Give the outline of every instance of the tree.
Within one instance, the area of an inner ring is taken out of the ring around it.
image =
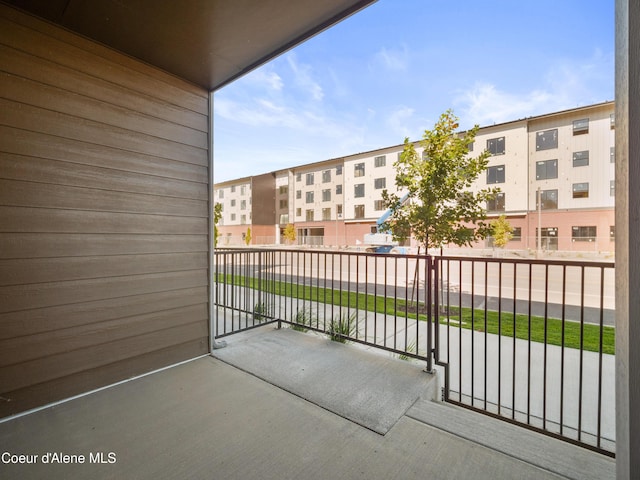
[[[296,239],[296,235],[295,228],[293,224],[289,223],[285,228],[283,234],[284,239],[290,244],[294,242]]]
[[[214,208],[213,214],[214,222],[214,237],[213,241],[214,249],[217,245],[217,242],[220,234],[217,226],[222,216],[222,204],[218,203],[215,203]]]
[[[496,247],[503,248],[513,237],[513,233],[512,235],[514,229],[506,218],[506,215],[502,215],[495,220],[491,224],[492,230],[493,242]]]
[[[249,227],[248,226],[247,231],[244,239],[245,241],[245,243],[248,247],[251,243],[251,238],[252,240],[251,233],[251,228]]]
[[[476,192],[471,191],[472,184],[487,167],[489,154],[486,150],[474,158],[469,155],[468,147],[474,140],[479,127],[475,126],[462,134],[457,133],[458,120],[450,109],[442,114],[432,130],[425,130],[421,144],[425,148],[422,157],[417,152],[412,141],[405,137],[403,152],[394,164],[396,171],[396,185],[400,194],[406,194],[406,198],[384,190],[382,196],[385,207],[391,209],[391,214],[382,227],[391,231],[396,240],[405,240],[412,234],[418,243],[426,248],[441,247],[450,243],[460,246],[465,245],[471,246],[472,242],[487,237],[491,232],[491,226],[486,221],[486,201],[495,198],[499,188],[483,189]]]

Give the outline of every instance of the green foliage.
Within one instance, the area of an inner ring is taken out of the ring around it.
[[[251,228],[249,227],[248,226],[247,231],[244,240],[246,245],[249,246],[251,243],[252,238],[251,233]]]
[[[342,312],[331,320],[327,333],[332,341],[343,343],[347,343],[348,339],[355,336],[357,327],[357,313],[355,312],[348,316],[344,315]]]
[[[293,224],[289,223],[285,228],[283,234],[284,239],[288,242],[286,243],[292,244],[296,239],[296,233],[295,228]]]
[[[391,231],[397,240],[405,240],[412,234],[417,242],[426,248],[440,247],[450,243],[460,246],[467,245],[490,234],[491,228],[486,219],[485,203],[496,196],[500,189],[484,189],[474,193],[470,190],[473,183],[487,167],[489,152],[485,151],[475,158],[468,155],[468,145],[474,141],[478,129],[478,125],[463,134],[456,133],[459,119],[449,110],[442,114],[432,130],[425,130],[421,144],[425,150],[422,156],[418,154],[413,143],[405,138],[403,152],[394,164],[396,171],[396,185],[400,194],[407,194],[407,201],[402,202],[400,196],[384,190],[382,196],[385,207],[391,209],[391,215],[382,227]]]
[[[304,309],[297,311],[292,320],[291,329],[298,331],[306,332],[309,329],[305,328],[305,327],[310,325],[312,320],[311,315]]]
[[[494,239],[494,245],[502,249],[513,237],[513,233],[512,235],[514,229],[506,218],[506,215],[501,215],[498,219],[494,220],[491,224],[492,230],[492,235]]]
[[[214,224],[214,239],[213,241],[214,249],[217,245],[218,239],[220,234],[217,226],[222,216],[222,204],[218,203],[215,203],[213,212]]]
[[[253,319],[258,322],[262,322],[262,321],[266,320],[267,310],[267,305],[263,302],[259,302],[254,305],[253,312]]]

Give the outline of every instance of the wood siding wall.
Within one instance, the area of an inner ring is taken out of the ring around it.
[[[200,355],[208,351],[208,99],[207,92],[130,58],[0,4],[0,418]]]

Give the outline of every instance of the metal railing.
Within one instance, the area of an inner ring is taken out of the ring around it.
[[[232,249],[215,251],[213,302],[218,311],[215,325],[217,338],[269,323],[287,324],[296,329],[323,332],[335,340],[356,342],[387,350],[404,359],[413,358],[426,362],[427,370],[439,369],[444,377],[443,399],[611,455],[615,452],[614,371],[613,341],[614,283],[614,263],[424,256],[285,249]]]

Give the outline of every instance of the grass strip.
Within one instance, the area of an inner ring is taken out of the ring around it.
[[[513,313],[490,311],[486,312],[482,309],[462,308],[454,307],[449,311],[449,316],[441,314],[440,323],[445,325],[450,320],[455,327],[470,329],[477,331],[506,336],[526,340],[545,343],[545,322],[546,324],[546,344],[561,346],[564,328],[564,346],[568,348],[581,349],[598,353],[600,349],[600,325],[567,321],[563,323],[561,319],[549,318],[545,321],[544,317],[516,314],[514,323]],[[320,303],[324,303],[400,317],[417,318],[424,322],[427,318],[425,314],[415,314],[415,307],[410,306],[406,300],[371,294],[360,293],[307,285],[301,285],[274,280],[268,280],[236,275],[217,274],[217,283],[248,287],[281,296]],[[602,353],[615,354],[615,327],[605,326],[602,329]]]

